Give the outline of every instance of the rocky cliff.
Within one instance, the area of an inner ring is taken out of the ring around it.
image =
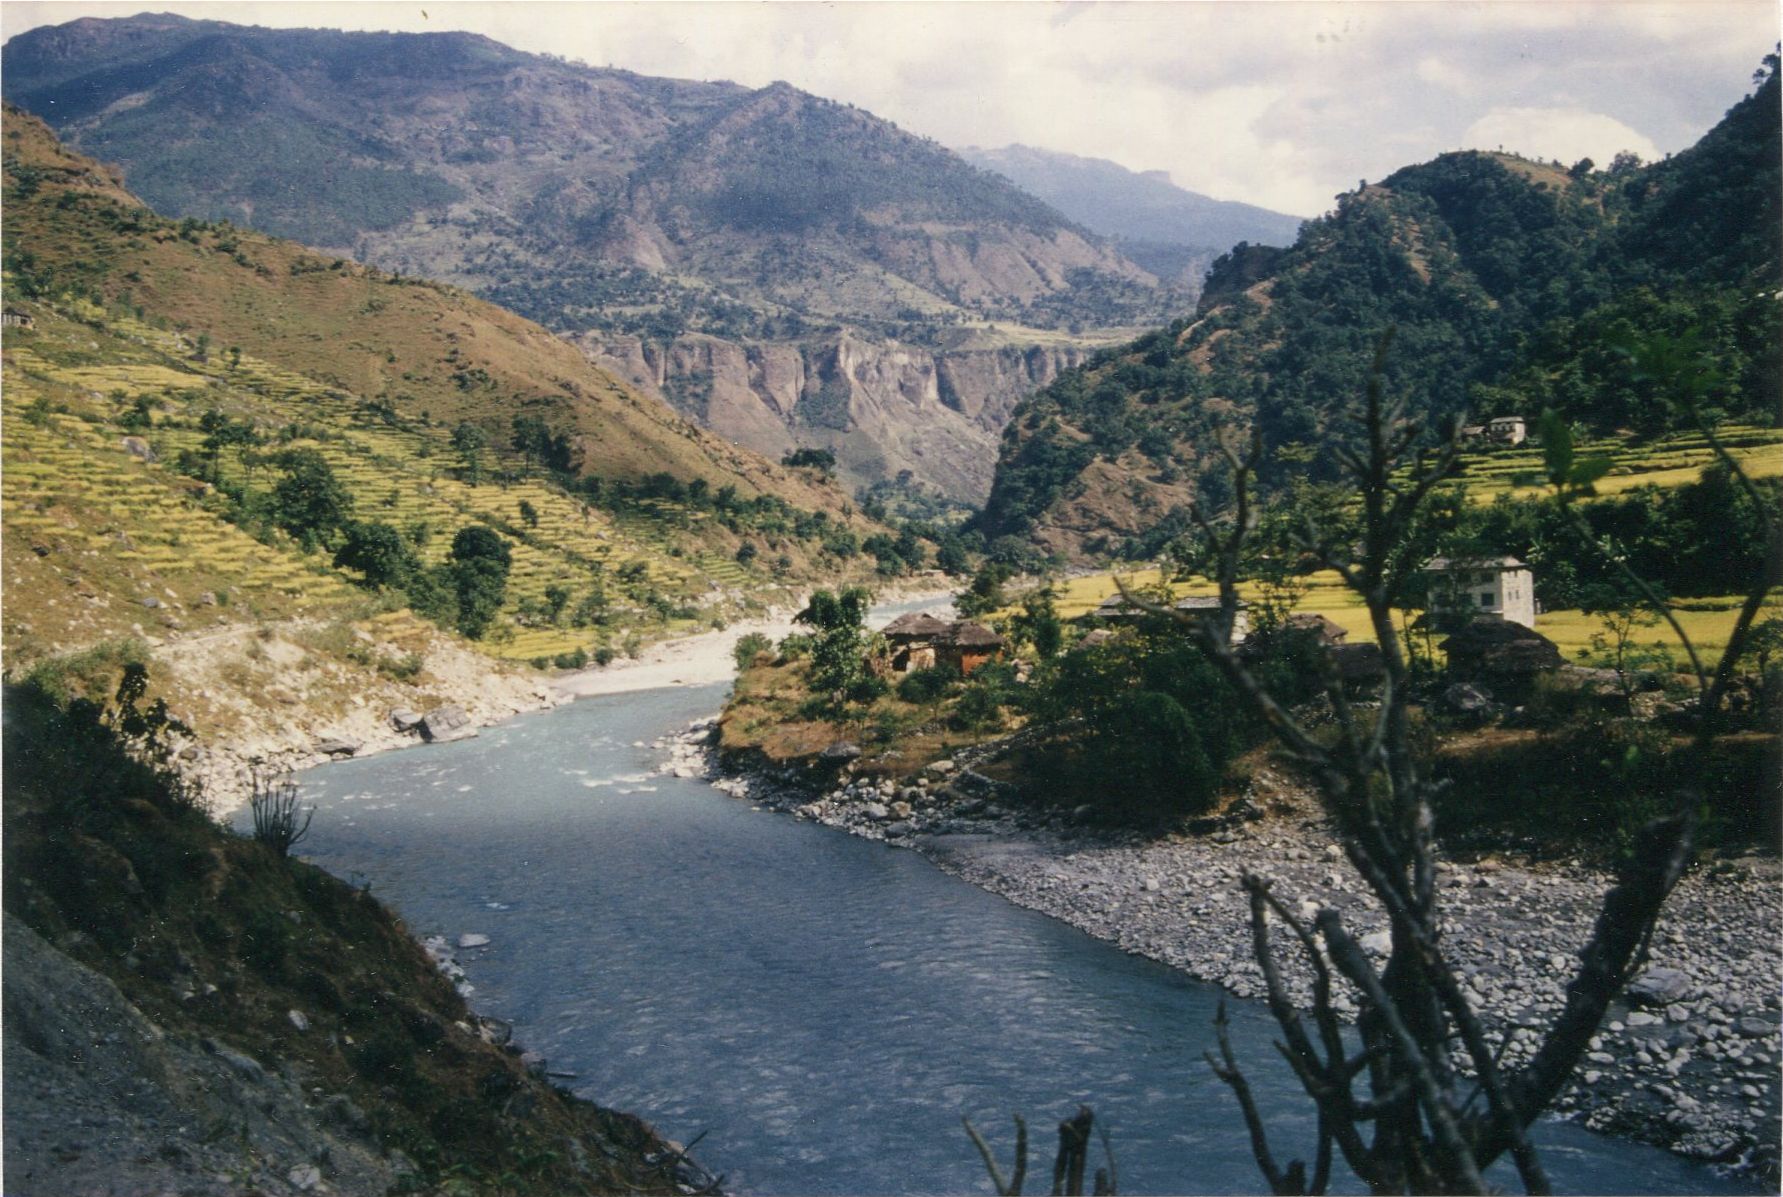
[[[914,478],[940,488],[948,497],[977,506],[988,494],[1000,432],[1017,402],[1084,360],[1094,346],[1065,343],[1022,345],[968,336],[949,348],[870,339],[846,331],[793,343],[730,340],[690,333],[664,343],[629,335],[584,334],[576,339],[593,361],[662,399],[723,437],[773,458],[801,445],[834,450],[843,483],[851,488],[910,471]]]

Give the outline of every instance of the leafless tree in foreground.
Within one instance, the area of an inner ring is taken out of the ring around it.
[[[1052,1175],[1052,1197],[1083,1197],[1092,1130],[1099,1134],[1108,1167],[1096,1169],[1093,1180],[1092,1197],[1113,1197],[1118,1191],[1118,1172],[1107,1128],[1095,1128],[1093,1111],[1087,1106],[1081,1106],[1077,1114],[1059,1123],[1059,1144]],[[1017,1131],[1013,1169],[1007,1179],[997,1164],[991,1147],[968,1119],[962,1117],[962,1123],[979,1153],[999,1197],[1021,1197],[1027,1173],[1028,1155],[1028,1135],[1025,1121],[1017,1114],[1014,1119]]]
[[[1362,597],[1383,658],[1385,676],[1378,711],[1353,708],[1334,669],[1325,676],[1336,732],[1316,736],[1265,689],[1230,644],[1242,560],[1257,523],[1254,486],[1263,446],[1222,445],[1233,476],[1233,501],[1224,513],[1195,512],[1206,560],[1221,592],[1219,619],[1196,622],[1128,595],[1155,614],[1174,614],[1316,783],[1348,857],[1390,919],[1391,949],[1379,970],[1330,908],[1305,921],[1258,876],[1247,876],[1254,952],[1281,1035],[1278,1046],[1318,1110],[1311,1174],[1302,1158],[1281,1163],[1229,1039],[1221,1010],[1213,1069],[1237,1097],[1260,1169],[1275,1194],[1323,1194],[1331,1176],[1334,1150],[1375,1193],[1485,1193],[1483,1171],[1509,1152],[1526,1192],[1546,1193],[1550,1185],[1525,1129],[1561,1093],[1608,1007],[1644,960],[1660,908],[1692,858],[1701,795],[1681,791],[1670,814],[1644,827],[1605,896],[1560,1012],[1541,1029],[1538,1049],[1520,1068],[1503,1067],[1504,1034],[1489,1031],[1473,1008],[1442,943],[1433,839],[1432,786],[1414,745],[1407,658],[1389,600],[1417,567],[1414,528],[1425,501],[1455,467],[1455,442],[1427,450],[1420,424],[1383,396],[1380,375],[1391,333],[1378,346],[1362,413],[1366,445],[1360,452],[1336,449],[1359,494],[1358,526],[1342,532],[1307,525],[1300,546]],[[1774,566],[1747,593],[1720,663],[1711,671],[1656,593],[1644,591],[1677,632],[1700,685],[1694,753],[1709,752],[1736,666],[1774,574]],[[1574,499],[1604,472],[1602,461],[1573,461],[1571,440],[1558,420],[1547,421],[1544,451],[1560,503]],[[1277,966],[1274,925],[1286,928],[1291,949],[1303,952],[1312,972],[1311,1009],[1297,1007]],[[1352,1051],[1332,998],[1340,983],[1355,991],[1359,1047]],[[1759,493],[1712,433],[1708,442],[1749,493]],[[1760,497],[1774,533],[1777,513]]]

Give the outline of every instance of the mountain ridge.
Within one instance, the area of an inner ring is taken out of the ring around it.
[[[997,473],[981,526],[987,535],[1029,536],[1072,559],[1154,551],[1185,524],[1191,501],[1220,503],[1218,440],[1222,429],[1257,427],[1280,457],[1266,464],[1266,480],[1279,480],[1289,456],[1317,479],[1335,476],[1330,446],[1354,435],[1347,408],[1363,390],[1376,343],[1389,327],[1396,331],[1382,384],[1436,426],[1459,415],[1535,414],[1550,406],[1590,426],[1660,430],[1665,408],[1615,347],[1631,333],[1706,336],[1730,364],[1719,401],[1727,412],[1774,419],[1783,332],[1771,294],[1783,286],[1774,231],[1778,224],[1777,79],[1773,72],[1694,147],[1652,167],[1621,160],[1604,170],[1473,151],[1441,155],[1341,197],[1335,211],[1306,224],[1288,249],[1246,247],[1215,262],[1196,314],[1094,358],[1021,404],[1005,429]]]
[[[1112,238],[1135,262],[1198,292],[1201,276],[1214,258],[1240,242],[1283,247],[1293,242],[1303,218],[1236,201],[1217,199],[1176,186],[1167,170],[1132,171],[1111,161],[1018,144],[995,148],[967,147],[958,151],[968,162],[1000,174],[1095,233]]]
[[[595,341],[639,336],[667,349],[684,333],[717,337],[738,345],[800,345],[827,354],[839,335],[922,347],[950,328],[989,324],[1059,335],[1151,324],[1192,303],[1192,287],[1167,285],[1100,238],[1000,177],[868,113],[776,83],[764,88],[650,77],[530,55],[474,34],[351,34],[145,17],[44,27],[11,38],[2,50],[6,96],[46,116],[77,148],[123,165],[132,187],[159,210],[265,229],[390,269],[464,286],[560,333]],[[752,446],[827,443],[831,431],[790,420]],[[888,444],[869,443],[858,460],[925,472],[925,461]],[[952,457],[990,454],[990,440],[946,417]],[[885,427],[859,386],[854,437],[873,443]],[[947,469],[934,478],[965,499],[981,499],[986,479]],[[1005,409],[1018,394],[971,395],[971,406]]]

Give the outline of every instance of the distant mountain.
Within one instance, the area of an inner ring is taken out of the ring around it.
[[[1095,235],[1002,178],[866,112],[777,83],[764,88],[652,78],[519,52],[478,35],[275,30],[151,14],[38,28],[8,40],[1,55],[5,97],[46,119],[73,147],[124,167],[133,190],[162,213],[254,226],[392,269],[462,285],[620,361],[640,339],[673,364],[682,337],[717,338],[732,344],[793,346],[811,362],[834,358],[844,337],[867,373],[841,380],[812,368],[784,411],[740,394],[760,449],[846,438],[861,442],[843,462],[845,478],[863,482],[942,459],[969,464],[928,479],[963,497],[983,497],[994,431],[967,412],[1006,412],[1022,391],[953,395],[931,385],[917,445],[883,444],[859,406],[885,363],[922,357],[928,378],[946,373],[943,333],[997,323],[1000,339],[1022,348],[1022,329],[1056,330],[1048,344],[1090,330],[1155,324],[1193,301]],[[701,378],[633,379],[697,416]]]
[[[1385,329],[1396,330],[1383,384],[1436,423],[1456,415],[1535,414],[1547,406],[1596,429],[1658,432],[1666,420],[1665,398],[1634,373],[1618,344],[1631,333],[1695,334],[1715,350],[1722,368],[1715,399],[1727,414],[1772,421],[1783,378],[1783,326],[1774,296],[1783,286],[1779,254],[1779,104],[1774,73],[1695,146],[1651,167],[1620,160],[1604,171],[1479,152],[1449,153],[1340,198],[1336,211],[1306,224],[1288,249],[1249,246],[1214,263],[1196,314],[1088,361],[1019,405],[1009,421],[982,526],[987,535],[1020,535],[1072,557],[1155,552],[1197,497],[1219,503],[1218,429],[1255,425],[1274,451],[1266,483],[1293,472],[1332,477],[1331,447],[1356,434],[1347,411],[1364,388],[1374,346]]]
[[[1302,219],[1239,202],[1217,200],[1176,186],[1164,171],[1133,172],[1113,162],[1020,145],[995,149],[961,149],[961,156],[980,168],[998,173],[1091,231],[1117,240],[1128,257],[1160,276],[1183,283],[1184,272],[1193,271],[1189,282],[1197,285],[1212,259],[1242,241],[1256,245],[1283,246],[1293,244]]]

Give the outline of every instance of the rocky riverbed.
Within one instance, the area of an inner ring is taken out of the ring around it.
[[[1384,959],[1386,918],[1348,864],[1312,796],[1286,776],[1259,770],[1250,798],[1203,834],[1152,840],[1093,831],[1023,810],[1004,786],[974,768],[983,752],[931,763],[917,778],[896,784],[853,777],[843,746],[826,784],[814,785],[811,774],[720,761],[713,746],[714,722],[703,721],[656,744],[667,752],[664,772],[705,777],[737,799],[922,852],[949,873],[1249,999],[1262,995],[1240,878],[1249,871],[1271,878],[1279,895],[1306,912],[1334,906],[1367,949]],[[1783,894],[1775,857],[1699,864],[1682,882],[1665,908],[1646,969],[1611,1011],[1556,1112],[1598,1130],[1655,1143],[1696,1159],[1747,1169],[1776,1184],[1779,1107]],[[1610,877],[1579,862],[1530,864],[1491,856],[1439,863],[1447,945],[1479,1010],[1496,1030],[1510,1032],[1504,1060],[1513,1068],[1534,1053],[1538,1027],[1557,1013]],[[1310,970],[1284,943],[1279,955],[1286,975],[1304,994]]]

